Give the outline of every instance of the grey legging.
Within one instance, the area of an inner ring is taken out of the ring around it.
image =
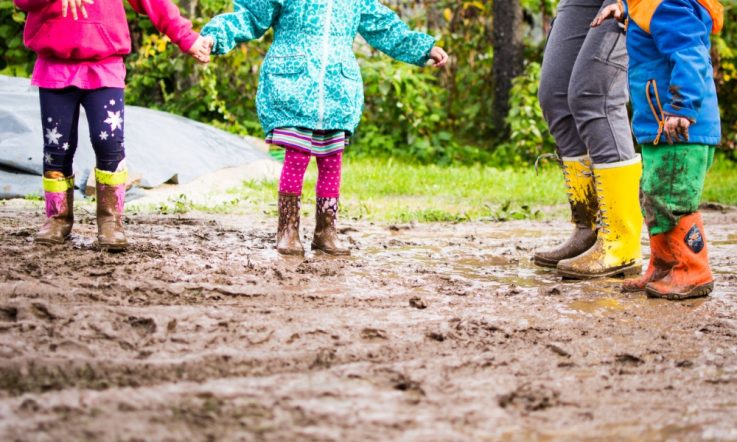
[[[590,24],[602,6],[612,4],[617,0],[562,0],[545,50],[539,94],[539,98],[543,113],[562,157],[577,157],[589,154],[595,164],[613,163],[634,158],[635,153],[626,105],[628,98],[626,41],[623,27],[612,19],[598,28],[590,29]]]

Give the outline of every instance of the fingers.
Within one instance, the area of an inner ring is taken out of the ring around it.
[[[210,54],[212,50],[212,46],[214,45],[214,40],[209,37],[199,37],[195,42],[195,43],[189,51],[189,54],[199,62],[205,64],[210,62]]]
[[[83,0],[76,0],[77,2],[77,7],[81,13],[83,17],[83,18],[87,19],[89,17],[88,16]]]
[[[433,66],[438,68],[442,68],[448,63],[449,57],[447,53],[440,47],[436,47],[432,49],[430,56],[434,62]]]
[[[669,144],[672,144],[680,142],[689,142],[689,131],[690,123],[688,119],[677,117],[670,117],[666,119],[664,131]]]
[[[77,0],[69,0],[69,6],[71,10],[72,16],[74,20],[78,20],[77,4]]]
[[[62,0],[62,15],[63,17],[67,17],[69,4],[69,0]]]

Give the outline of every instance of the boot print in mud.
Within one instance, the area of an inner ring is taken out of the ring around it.
[[[350,255],[350,250],[342,245],[339,239],[336,226],[339,207],[339,198],[319,198],[318,196],[316,206],[316,226],[312,245],[312,249],[321,251],[331,255],[344,256]]]
[[[284,255],[299,256],[303,256],[305,251],[300,239],[300,222],[301,196],[282,193],[279,193],[278,207],[279,211],[279,216],[277,236],[277,248],[278,252]]]

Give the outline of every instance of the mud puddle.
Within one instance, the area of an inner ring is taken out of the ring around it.
[[[2,267],[0,271],[0,440],[317,440],[737,440],[737,248],[734,244],[735,212],[706,214],[713,266],[720,279],[712,298],[675,304],[619,292],[619,280],[610,279],[580,283],[565,282],[529,261],[532,250],[564,238],[569,227],[563,222],[395,226],[347,222],[345,238],[355,247],[353,257],[339,259],[311,253],[304,259],[282,258],[272,251],[272,219],[224,216],[132,216],[128,229],[133,246],[127,253],[112,255],[96,250],[93,221],[82,215],[71,244],[48,249],[33,245],[32,236],[41,218],[34,209],[0,208]]]

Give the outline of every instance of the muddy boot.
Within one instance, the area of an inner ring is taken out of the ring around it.
[[[60,244],[64,243],[71,233],[74,219],[73,214],[74,190],[74,177],[65,177],[59,172],[59,177],[51,178],[43,177],[43,183],[45,198],[45,212],[47,219],[35,237],[36,242],[42,244]]]
[[[622,284],[622,292],[629,293],[644,291],[647,284],[664,278],[670,271],[673,264],[673,260],[670,256],[670,251],[665,241],[666,235],[662,234],[658,234],[650,237],[651,254],[646,273],[639,278],[627,280]]]
[[[676,227],[663,235],[673,261],[671,270],[664,278],[647,284],[646,292],[649,297],[677,300],[708,296],[713,290],[713,276],[709,265],[706,238],[700,213],[696,212],[687,216],[682,217]]]
[[[536,251],[534,255],[534,263],[539,266],[555,268],[560,261],[578,256],[593,246],[596,241],[596,218],[598,211],[598,203],[591,166],[591,162],[588,156],[573,158],[563,158],[561,163],[574,226],[574,230],[568,240],[562,244],[552,248]]]
[[[632,276],[639,275],[641,271],[641,250],[640,237],[643,221],[639,201],[639,185],[642,169],[640,157],[631,160],[617,163],[597,165],[593,166],[597,197],[599,201],[599,217],[596,243],[587,251],[577,257],[561,261],[557,267],[557,273],[566,278],[583,279],[618,276]]]
[[[101,249],[112,251],[124,251],[128,245],[123,226],[123,218],[125,201],[126,183],[128,176],[127,171],[111,172],[95,169],[96,183],[97,214],[98,234],[98,243]]]
[[[313,251],[319,250],[331,255],[342,256],[350,255],[350,250],[342,245],[338,237],[336,226],[339,203],[338,198],[317,198],[316,211],[316,226],[312,246]]]
[[[294,256],[303,256],[305,251],[300,239],[300,222],[301,196],[279,193],[278,207],[279,209],[279,216],[277,236],[277,250],[280,254]]]

